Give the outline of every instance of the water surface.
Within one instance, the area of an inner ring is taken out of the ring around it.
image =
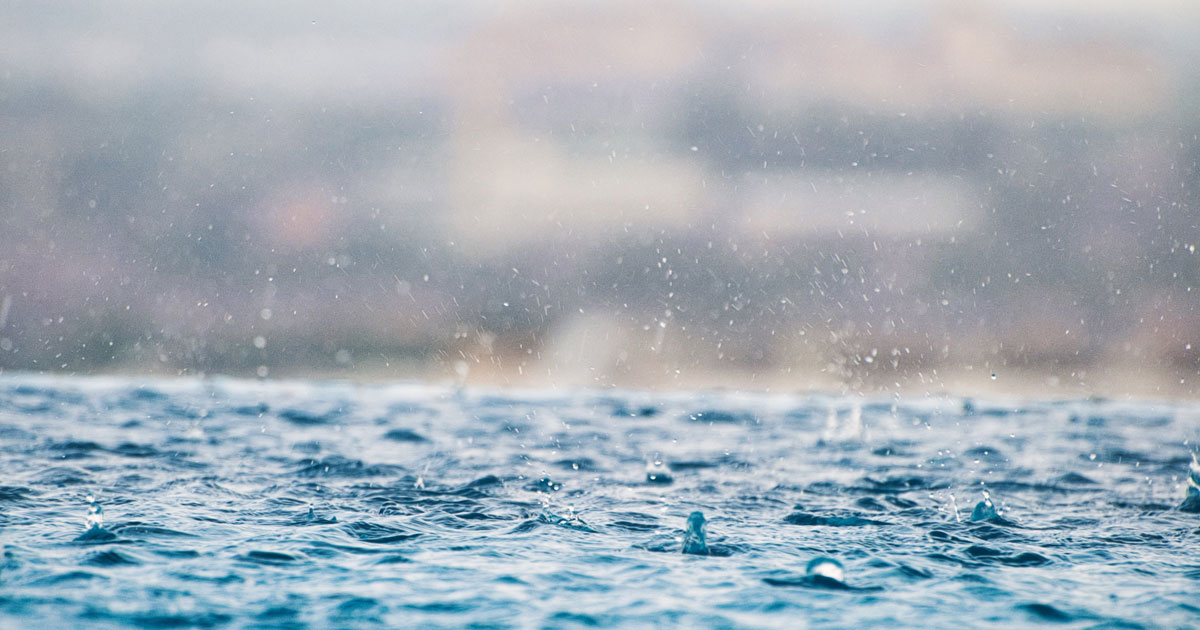
[[[1180,510],[1200,421],[1195,403],[971,400],[940,396],[901,398],[593,390],[477,391],[415,385],[7,376],[0,383],[0,627],[425,628],[783,628],[828,627],[995,628],[1045,624],[1084,628],[1188,628],[1200,625],[1200,515]],[[694,511],[704,515],[704,545],[684,544],[684,523]],[[805,573],[820,556],[844,566],[844,581]],[[993,504],[976,509],[986,490]]]

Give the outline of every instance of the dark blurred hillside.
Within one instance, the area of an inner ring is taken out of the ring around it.
[[[200,3],[180,2],[174,15],[131,2],[119,17],[20,4],[0,51],[0,369],[442,378],[523,383],[810,386],[858,389],[988,387],[992,377],[1073,392],[1195,394],[1200,358],[1200,155],[1200,75],[1193,67],[1200,11],[1188,4],[959,6],[935,2],[883,9],[865,3],[822,14],[764,2],[737,9],[670,4],[458,4],[442,12],[419,4],[370,11],[309,5],[245,10],[240,19],[215,21]]]

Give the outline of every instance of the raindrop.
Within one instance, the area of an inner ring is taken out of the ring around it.
[[[661,458],[656,456],[647,462],[646,471],[646,482],[653,484],[659,484],[664,485],[673,483],[674,480],[669,467]]]

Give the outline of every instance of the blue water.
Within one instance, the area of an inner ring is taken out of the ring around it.
[[[413,385],[6,376],[0,387],[0,628],[806,628],[1002,628],[1047,624],[1071,628],[1192,628],[1200,626],[1200,514],[1182,510],[1200,419],[1196,403],[967,400],[943,396],[884,398],[694,392],[662,393],[600,390],[474,391]]]

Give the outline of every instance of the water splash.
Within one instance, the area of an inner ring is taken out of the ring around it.
[[[826,556],[818,556],[807,563],[804,577],[770,577],[764,578],[764,582],[772,586],[783,587],[800,587],[839,591],[877,591],[879,587],[856,588],[845,583],[845,569],[839,560]]]
[[[1197,459],[1196,453],[1193,453],[1188,476],[1185,497],[1178,509],[1183,512],[1192,513],[1200,513],[1200,460]]]
[[[584,532],[593,533],[600,533],[583,520],[576,512],[574,506],[567,506],[567,511],[565,516],[559,515],[551,511],[545,505],[539,514],[537,518],[539,522]]]
[[[806,567],[806,575],[811,578],[824,578],[841,583],[845,582],[845,571],[843,565],[836,559],[825,556],[820,556],[809,561]]]
[[[991,499],[990,492],[985,489],[982,492],[984,498],[975,505],[970,518],[971,522],[987,521],[999,519],[1000,515]]]
[[[75,542],[85,544],[102,544],[116,540],[117,536],[103,527],[103,509],[93,494],[89,493],[86,498],[89,504],[86,519],[87,529],[73,540]]]
[[[429,472],[430,464],[427,462],[423,469],[421,474],[419,474],[414,484],[414,489],[421,490],[426,490],[426,485],[424,477]]]
[[[821,437],[821,442],[828,442],[833,440],[838,433],[839,423],[837,409],[831,405],[829,407],[826,415],[824,428]]]
[[[956,522],[960,524],[962,520],[956,500],[955,494],[950,494],[950,508],[953,513]]]
[[[104,519],[103,514],[103,509],[96,499],[94,495],[89,493],[87,500],[89,504],[86,520],[88,530],[102,528]]]
[[[844,428],[845,434],[847,440],[855,440],[862,439],[865,428],[862,419],[862,406],[856,401],[852,406]]]
[[[821,443],[855,442],[863,439],[865,431],[865,426],[862,419],[862,405],[856,401],[849,408],[844,419],[840,417],[838,410],[833,406],[829,407],[821,437]]]
[[[687,520],[682,549],[682,553],[686,554],[707,555],[709,550],[706,540],[706,520],[703,514],[699,511],[694,511],[689,516]]]

